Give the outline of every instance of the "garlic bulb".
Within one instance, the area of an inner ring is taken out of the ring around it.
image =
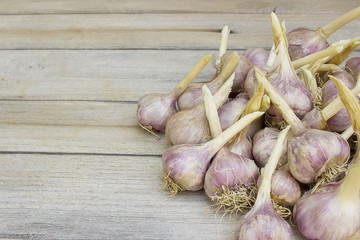
[[[197,144],[206,142],[210,137],[210,132],[207,121],[205,113],[204,103],[202,102],[195,107],[191,109],[180,111],[175,114],[168,120],[165,131],[166,138],[171,145],[191,143],[192,144]],[[231,87],[233,83],[234,75],[232,75],[223,85],[215,95],[215,100],[218,108],[226,101],[231,90]]]
[[[218,113],[219,115],[222,130],[226,129],[233,124],[237,116],[242,113],[242,112],[245,108],[247,103],[249,100],[248,96],[245,94],[238,94],[235,99],[223,104],[220,108]]]
[[[218,91],[223,84],[231,75],[233,73],[239,62],[239,55],[235,52],[231,52],[228,60],[224,63],[224,67],[221,70],[218,76],[213,80],[209,82],[192,83],[188,87],[180,96],[177,101],[177,105],[179,110],[183,110],[190,109],[196,106],[200,102],[202,101],[202,92],[201,88],[205,83],[213,94]]]
[[[340,135],[330,132],[314,129],[306,129],[305,125],[299,120],[286,102],[285,102],[266,78],[261,71],[256,70],[257,79],[264,84],[265,90],[274,105],[284,118],[286,122],[292,126],[294,136],[288,140],[288,145],[287,156],[289,168],[293,176],[299,181],[303,183],[310,183],[322,176],[326,177],[328,172],[332,172],[339,166],[343,165],[348,159],[350,150],[347,142]]]
[[[147,129],[152,130],[164,131],[168,120],[172,115],[176,113],[176,101],[180,95],[184,92],[187,87],[191,82],[209,62],[212,56],[208,55],[201,59],[182,81],[168,94],[149,94],[145,95],[138,101],[137,118],[140,124]]]
[[[249,240],[266,239],[271,240],[286,239],[293,239],[293,235],[292,230],[289,224],[277,214],[272,204],[270,196],[271,186],[271,179],[274,172],[284,144],[289,127],[286,127],[280,134],[270,158],[262,173],[263,177],[263,180],[260,186],[256,201],[253,207],[249,213],[247,213],[236,230],[235,235],[235,240]]]
[[[289,54],[291,59],[294,60],[301,58],[310,54],[324,49],[328,47],[329,45],[326,40],[330,35],[339,29],[339,28],[360,16],[360,6],[348,12],[324,26],[316,30],[312,30],[305,28],[298,28],[291,31],[287,35],[289,46]]]
[[[203,186],[206,172],[210,164],[211,158],[217,153],[219,149],[235,135],[255,119],[263,115],[263,112],[256,112],[245,116],[235,123],[216,138],[203,144],[185,144],[175,145],[167,149],[162,156],[162,164],[165,171],[163,179],[164,181],[164,187],[171,191],[174,195],[179,190],[186,190],[195,191],[200,190]]]
[[[352,73],[355,78],[357,78],[359,74],[360,64],[360,57],[355,57],[350,59],[346,62],[345,69],[346,69],[350,71],[350,73]]]
[[[233,87],[232,92],[237,93],[241,92],[243,89],[243,84],[249,70],[251,66],[251,64],[247,58],[244,55],[237,53],[239,58],[239,60],[238,64],[235,69],[235,76],[234,83]],[[222,58],[224,62],[228,61],[229,57],[231,56],[231,52],[228,52],[224,54],[223,58]]]
[[[252,151],[254,159],[257,165],[261,168],[265,166],[271,154],[271,152],[274,146],[280,132],[280,131],[273,128],[266,127],[255,134],[253,140],[253,146]],[[277,165],[282,166],[287,163],[287,149],[285,148],[284,147]]]
[[[244,52],[244,56],[250,61],[252,65],[257,66],[257,67],[266,65],[267,61],[269,57],[269,54],[265,49],[261,48],[249,48]]]
[[[345,108],[345,107],[340,110],[340,111],[327,121],[327,125],[331,131],[340,132],[344,131],[347,127],[349,127],[351,123],[350,118]],[[322,92],[322,106],[325,107],[337,96],[337,90],[335,85],[332,81],[328,81],[323,85]],[[335,72],[334,71],[333,76],[343,81],[348,88],[353,89],[355,86],[355,80],[351,74],[345,71],[340,71],[342,72]]]

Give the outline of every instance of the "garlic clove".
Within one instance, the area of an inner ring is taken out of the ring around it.
[[[249,100],[248,96],[244,94],[240,94],[234,99],[229,102],[225,103],[224,105],[220,107],[218,114],[220,119],[221,127],[223,131],[233,124],[237,116],[245,109],[246,105]]]
[[[355,57],[350,59],[346,62],[345,67],[346,71],[347,70],[356,78],[358,77],[360,68],[360,57]]]
[[[267,61],[269,57],[269,54],[265,49],[261,48],[249,48],[244,52],[244,56],[250,61],[252,65],[258,66],[262,66],[266,65]]]

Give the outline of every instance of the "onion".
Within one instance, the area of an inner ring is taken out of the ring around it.
[[[298,28],[293,30],[287,34],[289,45],[289,54],[291,59],[294,60],[298,59],[313,53],[324,49],[328,47],[329,45],[326,40],[330,35],[339,29],[339,28],[360,16],[360,6],[348,12],[336,19],[322,27],[316,30],[312,30],[305,28]]]
[[[156,94],[148,94],[144,96],[138,101],[137,118],[140,125],[149,130],[153,130],[164,131],[166,124],[168,120],[172,115],[176,113],[176,101],[178,98],[185,90],[191,82],[209,62],[212,56],[208,55],[203,57],[187,75],[170,93],[164,94],[154,93]]]
[[[212,93],[215,93],[230,76],[233,73],[239,62],[239,57],[236,52],[232,52],[228,60],[224,63],[224,67],[221,70],[218,76],[213,80],[209,82],[205,82],[193,83],[188,86],[188,87],[178,99],[177,104],[179,110],[183,110],[190,109],[196,106],[200,102],[202,101],[202,92],[201,88],[205,83]]]
[[[263,180],[260,186],[256,201],[252,209],[245,216],[236,230],[235,235],[236,240],[271,239],[293,239],[293,234],[289,224],[277,214],[272,204],[270,196],[271,188],[271,179],[277,165],[277,162],[280,156],[286,140],[286,136],[290,128],[288,127],[280,134],[267,165],[263,170]]]

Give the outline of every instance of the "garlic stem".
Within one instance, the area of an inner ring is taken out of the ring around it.
[[[345,86],[345,84],[334,76],[329,76],[330,78],[335,84],[337,88],[339,96],[341,100],[344,104],[347,110],[351,120],[352,126],[357,135],[357,138],[360,139],[360,118],[359,120],[360,112],[360,106],[357,98],[355,94]],[[360,144],[357,144],[357,150],[352,162],[352,164],[360,164]]]
[[[306,68],[303,67],[302,69],[301,67],[303,79],[306,87],[310,90],[310,93],[313,100],[314,105],[317,105],[321,103],[321,89],[318,87],[317,82],[314,76],[311,72],[311,71]]]
[[[348,12],[334,20],[322,27],[317,30],[318,31],[320,32],[321,36],[325,39],[329,37],[329,36],[340,28],[344,25],[354,20],[359,17],[360,17],[360,7],[358,7]]]
[[[233,73],[221,87],[214,95],[214,99],[217,109],[219,109],[225,102],[228,98],[228,94],[229,95],[231,91],[231,87],[233,86],[233,82],[235,77],[235,73]]]
[[[337,54],[330,59],[329,63],[335,64],[336,65],[340,65],[344,60],[348,58],[351,53],[359,46],[360,46],[360,38],[358,37],[359,38],[354,38],[347,40],[348,42],[349,43],[343,44],[344,48],[339,54]]]
[[[343,50],[344,46],[342,45],[338,46],[331,46],[325,49],[306,56],[302,58],[296,60],[292,62],[293,68],[296,69],[297,69],[308,64],[316,61],[320,59],[325,57],[334,55],[341,52]]]
[[[322,64],[318,69],[317,71],[339,71],[343,69],[337,65],[333,64]]]
[[[347,175],[345,176],[344,181],[341,185],[340,187],[340,191],[338,197],[340,201],[345,202],[359,202],[360,182],[360,168],[359,161],[357,161],[356,164],[351,165],[349,168]]]
[[[211,135],[213,139],[222,133],[222,130],[218,114],[216,105],[212,95],[210,91],[206,85],[202,85],[202,90],[204,99],[205,111],[209,124]]]
[[[286,102],[280,95],[272,85],[269,81],[259,69],[255,68],[256,77],[259,82],[263,83],[265,91],[270,98],[271,102],[282,115],[285,120],[291,127],[295,135],[298,136],[304,132],[305,132],[306,128],[304,124],[301,121],[295,114],[288,104]]]
[[[228,36],[229,38],[230,31],[227,25],[225,25],[222,30],[221,32],[220,39],[219,53],[218,60],[221,61],[221,57],[226,53],[228,42]]]
[[[341,137],[346,140],[347,140],[354,134],[354,130],[352,126],[350,126],[350,127],[346,129],[346,130],[342,132]]]
[[[276,57],[275,48],[275,44],[273,44],[269,54],[268,59],[266,63],[266,65],[272,67],[275,59]]]
[[[263,199],[265,198],[270,200],[271,184],[271,182],[272,176],[276,168],[281,155],[283,150],[286,145],[287,135],[290,128],[290,126],[288,126],[283,130],[281,131],[277,139],[274,147],[267,163],[262,171],[262,173],[263,179],[258,191],[258,197],[259,199]],[[263,201],[256,201],[254,208],[256,205],[261,203]]]
[[[344,106],[339,97],[337,97],[329,103],[321,112],[322,115],[325,121],[329,120],[332,117],[341,110]],[[351,90],[352,94],[353,94],[356,96],[360,94],[360,86],[356,86],[355,88]]]
[[[177,99],[184,91],[185,91],[188,86],[203,69],[210,61],[212,57],[211,55],[206,55],[208,56],[203,57],[193,68],[178,84],[171,92],[172,93],[174,93]]]
[[[274,41],[274,45],[277,46],[281,40],[282,39],[284,38],[283,30],[281,25],[279,21],[279,20],[274,12],[271,12],[271,24],[273,35]]]
[[[218,136],[205,144],[211,147],[213,152],[212,153],[213,155],[227,142],[234,136],[243,129],[255,120],[264,114],[264,112],[254,112],[243,117],[232,125]]]

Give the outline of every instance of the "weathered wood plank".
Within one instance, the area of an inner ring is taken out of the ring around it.
[[[219,33],[223,25],[227,24],[233,32],[230,37],[229,48],[236,49],[243,49],[253,46],[270,48],[272,44],[272,35],[269,18],[269,14],[145,14],[93,14],[89,15],[77,14],[67,15],[0,15],[0,49],[127,49],[131,48],[142,49],[218,49]],[[280,14],[280,19],[286,19],[288,30],[301,26],[315,28],[324,25],[336,17],[329,14],[295,14]],[[355,32],[360,32],[360,18],[341,29],[331,37],[330,41],[353,37]]]
[[[236,13],[257,13],[270,12],[277,6],[276,12],[295,13],[301,13],[305,12],[318,13],[340,13],[358,6],[358,1],[354,0],[345,0],[341,2],[320,0],[316,1],[307,0],[299,2],[291,2],[284,0],[269,1],[261,0],[254,1],[248,0],[239,2],[235,0],[219,1],[211,1],[201,0],[197,1],[185,0],[181,1],[153,0],[142,0],[138,1],[126,0],[119,1],[115,0],[99,1],[73,0],[58,0],[49,2],[45,0],[2,0],[0,3],[0,13],[5,14],[52,13],[115,13],[154,12],[158,13],[163,12],[213,12]]]
[[[137,101],[143,94],[158,92],[164,93],[170,91],[190,70],[200,58],[210,53],[216,53],[216,51],[175,51],[171,50],[161,51],[151,50],[143,51],[131,50],[113,51],[94,50],[88,51],[54,50],[34,51],[0,51],[0,99],[25,100],[90,100],[113,101]],[[214,68],[209,64],[195,80],[204,81],[210,79],[214,72]],[[353,56],[360,56],[360,52],[356,52]]]
[[[0,224],[0,237],[14,238],[18,236],[29,239],[61,239],[227,239],[228,233],[231,239],[236,226],[236,222],[225,217],[220,224],[220,215],[216,219],[214,214],[204,214],[211,203],[203,191],[179,193],[175,198],[160,192],[161,186],[161,181],[159,177],[162,172],[160,158],[156,157],[60,155],[14,154],[0,154],[0,161],[2,166],[0,170],[0,217],[2,224]],[[296,239],[302,239],[299,235]]]

